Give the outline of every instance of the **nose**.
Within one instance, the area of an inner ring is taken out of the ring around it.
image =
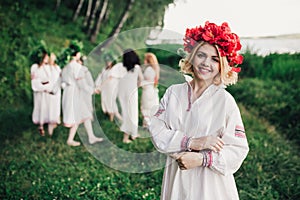
[[[207,58],[205,58],[202,62],[201,64],[205,67],[209,67],[209,62]]]

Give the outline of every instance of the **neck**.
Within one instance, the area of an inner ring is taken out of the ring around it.
[[[190,83],[193,90],[192,92],[193,96],[193,101],[200,97],[202,94],[212,83],[209,83],[203,80],[197,80],[194,78]]]

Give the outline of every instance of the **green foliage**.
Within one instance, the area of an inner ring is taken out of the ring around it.
[[[0,41],[1,55],[0,66],[1,64],[0,73],[1,77],[0,82],[0,94],[1,104],[0,108],[7,108],[7,106],[21,107],[25,105],[31,104],[31,100],[32,96],[30,84],[30,67],[32,62],[36,62],[36,58],[32,61],[30,59],[33,51],[38,47],[41,41],[45,41],[47,49],[57,54],[63,48],[65,43],[74,36],[75,39],[84,37],[79,28],[74,28],[74,24],[70,24],[63,26],[51,9],[44,9],[48,6],[54,9],[54,6],[49,6],[49,2],[44,4],[36,1],[13,1],[0,5]],[[67,32],[61,27],[64,27],[72,31]]]
[[[83,48],[83,43],[77,40],[72,40],[67,48],[63,49],[61,53],[58,56],[57,62],[59,66],[64,66],[70,61],[73,54],[79,52],[81,52]]]
[[[263,67],[263,60],[264,58],[255,54],[252,54],[249,49],[242,55],[244,56],[244,60],[242,64],[240,66],[242,70],[239,76],[241,77],[239,78],[248,77],[260,77],[264,68]]]
[[[242,103],[248,108],[254,109],[258,112],[261,117],[270,121],[274,125],[290,139],[295,140],[300,144],[300,135],[298,134],[300,130],[300,126],[297,120],[300,116],[299,112],[300,108],[299,102],[300,98],[299,91],[300,93],[300,85],[299,81],[283,82],[279,80],[275,80],[267,79],[263,80],[256,78],[245,78],[233,86],[229,87],[229,91],[234,95],[237,101]]]
[[[168,66],[176,70],[180,69],[179,68],[178,63],[179,65],[179,61],[182,57],[181,56],[177,54],[178,49],[182,48],[182,46],[181,45],[173,44],[162,44],[158,45],[148,45],[148,52],[150,52],[154,53],[157,57],[159,64]]]
[[[247,199],[251,200],[258,199],[298,199],[300,195],[299,191],[300,187],[299,182],[299,172],[300,168],[297,162],[299,162],[299,153],[298,148],[293,148],[295,147],[293,143],[286,140],[276,131],[274,126],[263,120],[262,121],[261,115],[257,113],[256,109],[247,109],[239,103],[247,135],[250,150],[248,155],[242,166],[235,176],[238,188],[239,188],[240,199]]]
[[[248,77],[254,77],[264,79],[274,79],[279,80],[284,82],[292,80],[296,80],[296,78],[300,76],[300,53],[291,54],[285,53],[287,54],[280,54],[276,53],[270,54],[264,57],[255,54],[251,54],[249,50],[244,53],[244,61],[241,66],[242,70],[241,74],[241,78]]]
[[[130,14],[129,18],[126,22],[126,29],[132,29],[138,27],[155,27],[157,26],[162,27],[163,25],[163,19],[166,8],[170,3],[173,3],[173,0],[153,0],[151,1],[134,1],[134,6],[132,11]],[[136,17],[139,16],[141,17]]]
[[[274,53],[276,54],[271,54],[265,57],[264,60],[263,65],[264,69],[262,72],[262,77],[266,78],[277,79],[285,82],[291,80],[296,80],[299,76],[300,78],[300,67],[299,69],[300,63],[300,54],[278,54]]]
[[[33,47],[29,55],[29,58],[31,62],[31,66],[33,64],[40,64],[42,62],[42,58],[43,59],[45,54],[51,55],[50,54],[50,52],[44,40],[40,40],[42,41],[39,41],[37,45],[35,46],[37,47]]]

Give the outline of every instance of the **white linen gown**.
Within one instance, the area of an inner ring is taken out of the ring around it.
[[[156,73],[152,67],[151,66],[147,66],[145,70],[143,76],[144,74],[144,82],[143,80],[142,85],[143,91],[142,89],[141,104],[141,111],[145,121],[149,126],[151,114],[152,116],[157,109],[159,104],[158,88],[154,86],[155,81]]]
[[[49,113],[50,123],[55,124],[60,124],[61,120],[60,121],[61,111],[61,69],[58,65],[52,66],[50,64],[51,76],[51,82],[53,83],[52,90],[52,94],[49,95],[50,100],[49,101]]]
[[[134,70],[128,71],[124,77],[120,80],[119,84],[119,88],[118,97],[121,105],[122,113],[122,118],[123,118],[120,130],[134,137],[138,136],[138,82],[141,82],[143,79],[143,75],[141,69],[139,65],[135,65]]]
[[[75,125],[75,124],[79,124],[83,122],[88,119],[93,119],[93,114],[91,110],[91,103],[89,104],[91,100],[91,95],[93,94],[94,88],[89,85],[86,76],[86,72],[87,68],[84,67],[78,63],[74,60],[67,64],[62,71],[62,80],[64,87],[62,102],[63,118],[64,125],[67,127],[71,127]]]
[[[168,155],[163,179],[161,197],[162,200],[216,200],[225,199],[232,200],[239,199],[237,190],[233,174],[239,169],[249,150],[242,120],[239,109],[233,97],[222,86],[210,85],[204,92],[194,103],[191,103],[192,88],[189,83],[184,83],[169,87],[161,100],[159,109],[152,119],[150,127],[153,142],[155,146],[159,151]],[[209,135],[221,136],[225,144],[220,153],[211,152],[211,167],[198,167],[187,170],[180,170],[176,161],[171,157],[173,153],[187,151],[183,143],[185,137],[199,137]]]
[[[113,113],[118,114],[119,112],[117,104],[117,100],[119,85],[120,78],[122,78],[126,73],[126,69],[124,68],[122,63],[118,63],[109,69],[104,69],[98,76],[95,82],[96,88],[100,90],[101,92],[101,106],[104,113]]]
[[[49,108],[49,102],[50,100],[49,93],[52,89],[53,85],[51,81],[51,72],[49,66],[49,65],[38,66],[38,64],[33,64],[31,67],[31,85],[33,92],[33,103],[34,103],[32,115],[32,120],[34,124],[38,124],[42,125],[43,124],[50,123]]]

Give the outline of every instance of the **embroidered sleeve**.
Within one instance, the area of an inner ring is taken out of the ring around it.
[[[240,112],[237,105],[233,103],[232,107],[234,108],[227,114],[226,126],[222,138],[225,144],[221,152],[219,153],[211,152],[211,160],[208,162],[211,163],[211,167],[215,171],[224,175],[228,174],[232,174],[236,172],[240,167],[243,161],[246,157],[248,153],[249,149],[247,140]]]
[[[181,131],[172,129],[168,123],[168,106],[169,100],[171,93],[171,89],[169,88],[161,100],[159,108],[155,115],[151,118],[151,124],[150,122],[149,130],[151,134],[151,138],[153,143],[157,150],[163,153],[170,153],[179,152],[186,149],[189,140],[186,136],[186,134]]]

